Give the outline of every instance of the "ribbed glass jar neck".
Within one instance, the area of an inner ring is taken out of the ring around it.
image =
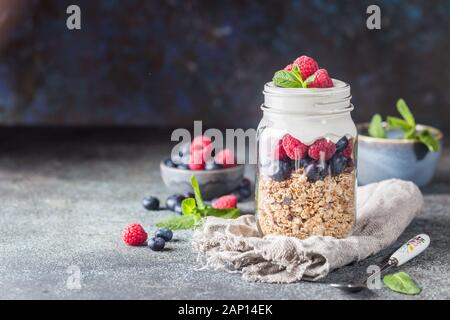
[[[291,115],[317,116],[324,115],[335,115],[347,113],[353,110],[353,106],[350,101],[351,100],[350,85],[340,80],[333,79],[334,87],[328,88],[285,88],[277,87],[272,81],[265,84],[263,93],[264,95],[264,103],[262,106],[263,112]]]

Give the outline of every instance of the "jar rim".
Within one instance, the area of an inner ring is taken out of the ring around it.
[[[273,81],[267,82],[264,86],[263,95],[277,95],[286,97],[289,96],[330,96],[344,93],[348,93],[350,96],[350,85],[343,81],[336,79],[332,79],[334,87],[324,88],[286,88],[280,87],[275,85]]]
[[[261,108],[266,111],[281,113],[313,115],[329,115],[349,112],[353,110],[353,106],[350,102],[351,98],[350,89],[350,84],[336,79],[332,79],[334,86],[329,88],[284,88],[276,86],[272,81],[265,84],[263,93],[264,95],[264,103]]]

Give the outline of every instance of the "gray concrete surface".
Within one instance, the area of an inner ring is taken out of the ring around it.
[[[251,283],[242,280],[239,274],[199,270],[199,265],[189,243],[191,232],[175,232],[175,241],[169,243],[165,252],[153,252],[144,247],[127,247],[121,242],[120,234],[123,227],[130,222],[140,222],[149,230],[154,229],[154,222],[170,213],[163,211],[155,213],[144,210],[141,206],[142,196],[152,194],[164,199],[170,193],[162,186],[157,164],[170,149],[170,145],[157,142],[170,140],[168,135],[161,138],[145,137],[135,141],[122,134],[106,138],[99,138],[94,135],[72,136],[70,142],[58,137],[59,133],[55,132],[43,138],[27,135],[3,134],[0,143],[0,299],[450,299],[450,152],[445,152],[435,182],[424,190],[426,202],[422,213],[405,232],[395,245],[379,255],[333,272],[320,283],[301,282],[293,284],[273,284]],[[393,293],[386,288],[370,293],[347,295],[329,287],[326,283],[348,280],[365,272],[366,266],[381,262],[382,258],[410,237],[422,232],[428,233],[432,240],[431,246],[423,255],[401,268],[411,274],[423,290],[420,295],[411,297]],[[69,266],[77,266],[81,272],[81,290],[68,289]],[[253,204],[246,203],[247,210]]]

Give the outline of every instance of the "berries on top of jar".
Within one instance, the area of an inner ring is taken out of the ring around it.
[[[303,168],[303,171],[309,181],[313,182],[318,180],[322,180],[331,175],[333,176],[338,175],[344,172],[351,172],[354,166],[352,158],[353,156],[353,139],[343,135],[336,143],[326,138],[319,138],[308,145],[289,134],[286,134],[272,146],[271,156],[261,160],[261,173],[275,181],[282,181],[288,179],[293,171]]]
[[[319,66],[315,59],[304,55],[297,57],[291,64],[289,64],[282,70],[277,71],[274,75],[273,80],[274,84],[280,87],[289,88],[325,88],[334,87],[333,82],[326,69],[322,68],[319,69]]]
[[[179,149],[178,153],[174,155],[169,159],[164,160],[164,165],[168,167],[175,168],[182,170],[190,170],[194,171],[205,170],[216,170],[233,167],[237,165],[235,157],[232,151],[228,149],[224,149],[218,152],[215,156],[211,155],[214,153],[212,140],[208,136],[201,135],[194,138],[191,143],[184,143]]]

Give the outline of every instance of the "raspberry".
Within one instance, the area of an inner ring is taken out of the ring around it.
[[[300,141],[289,134],[286,134],[282,139],[282,145],[288,157],[293,160],[297,160],[300,159],[305,158],[308,152],[308,146],[304,144]]]
[[[192,140],[192,142],[190,147],[190,151],[193,152],[194,150],[198,150],[203,148],[211,144],[212,142],[210,138],[206,136],[201,135],[196,137]]]
[[[308,152],[309,157],[310,157],[316,160],[329,160],[334,154],[336,150],[336,148],[335,144],[331,141],[324,138],[317,140],[309,147]]]
[[[204,170],[205,164],[205,162],[202,150],[194,150],[191,154],[189,158],[189,161],[188,166],[190,170]]]
[[[232,167],[236,165],[236,161],[235,160],[234,155],[231,150],[227,149],[223,149],[216,155],[214,159],[216,163],[221,165],[225,168],[227,168]]]
[[[143,244],[147,240],[147,236],[148,236],[143,227],[139,224],[134,223],[136,224],[130,224],[123,230],[122,235],[122,239],[127,245],[134,246],[138,246]]]
[[[282,143],[282,140],[279,140],[272,151],[271,156],[272,160],[283,160],[285,159],[287,155]]]
[[[221,209],[236,208],[237,204],[238,201],[236,196],[234,195],[225,195],[213,201],[212,206],[216,209]]]
[[[190,146],[190,150],[191,156],[196,152],[198,151],[202,152],[203,162],[206,162],[211,155],[211,153],[213,146],[212,141],[209,137],[201,135],[194,138]]]
[[[313,75],[318,69],[318,65],[316,61],[312,58],[304,55],[299,57],[292,63],[298,65],[300,72],[302,76],[302,80],[306,80],[309,76]]]
[[[331,79],[328,74],[327,70],[323,69],[319,69],[314,73],[312,81],[308,84],[309,89],[310,88],[324,88],[333,87],[333,83]]]
[[[346,158],[350,158],[352,157],[353,147],[353,139],[350,138],[348,142],[347,147],[342,151],[342,155],[346,157]]]
[[[293,65],[294,64],[288,64],[284,69],[286,71],[290,71],[288,72],[292,71]]]

